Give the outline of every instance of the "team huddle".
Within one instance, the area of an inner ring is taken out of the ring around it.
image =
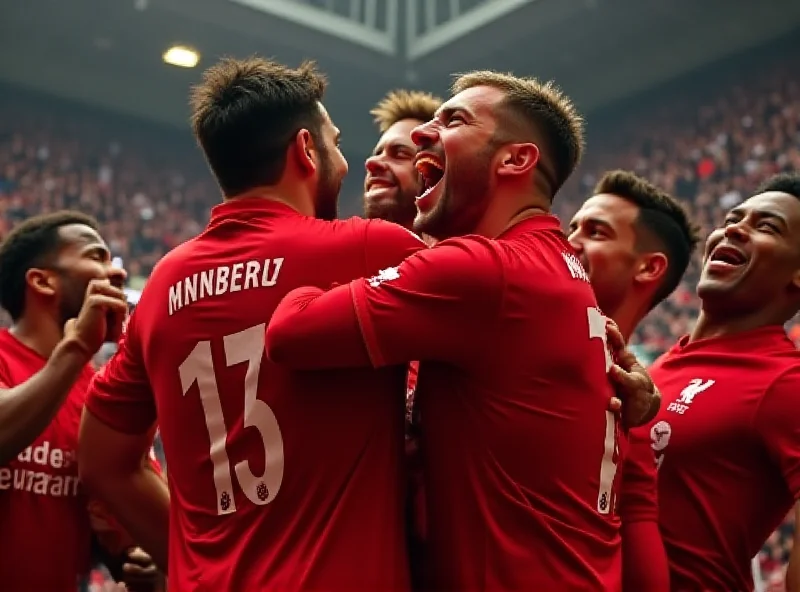
[[[418,91],[394,91],[371,111],[382,136],[365,164],[364,218],[336,220],[340,186],[349,167],[339,149],[340,132],[323,106],[326,81],[310,62],[294,69],[266,59],[224,60],[207,70],[191,97],[192,129],[224,196],[203,232],[160,260],[129,319],[118,271],[93,219],[72,211],[31,218],[11,232],[0,247],[0,301],[15,323],[0,335],[0,514],[2,521],[0,576],[10,590],[72,590],[91,562],[99,504],[126,541],[95,545],[131,589],[152,590],[166,573],[169,591],[570,591],[676,592],[753,590],[750,561],[800,495],[800,356],[782,328],[800,309],[800,175],[778,175],[729,212],[706,242],[698,291],[703,306],[695,328],[646,372],[624,346],[643,317],[675,290],[700,239],[679,203],[652,183],[626,171],[609,171],[570,222],[568,233],[550,210],[557,193],[581,161],[585,124],[572,103],[554,84],[486,70],[459,75],[447,101]],[[169,470],[168,484],[147,457],[158,428]],[[93,354],[109,340],[120,341],[117,353],[96,373],[89,364]],[[18,569],[31,557],[58,555],[49,565]],[[55,496],[55,483],[80,477],[81,485]],[[787,585],[800,586],[793,553]]]

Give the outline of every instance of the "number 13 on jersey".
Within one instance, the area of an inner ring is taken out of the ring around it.
[[[243,386],[225,384],[228,404],[232,406],[243,404],[243,428],[254,427],[260,435],[265,459],[264,475],[253,475],[248,459],[237,463],[234,468],[237,479],[246,497],[255,505],[264,505],[272,501],[278,493],[283,479],[284,463],[282,435],[274,413],[267,403],[257,398],[260,368],[265,346],[265,324],[260,324],[222,338],[227,367],[248,363]],[[193,385],[197,384],[210,442],[209,458],[212,464],[218,515],[236,512],[237,508],[233,495],[232,475],[227,451],[228,435],[222,408],[217,378],[213,364],[210,341],[199,341],[178,369],[183,393],[188,395]]]
[[[610,411],[605,411],[605,426],[604,449],[601,463],[599,480],[600,484],[597,501],[597,511],[601,514],[608,514],[612,512],[614,505],[614,487],[617,469],[618,450],[617,431],[617,419],[616,414]],[[587,310],[590,339],[597,338],[602,340],[604,351],[606,373],[610,370],[613,361],[607,343],[606,319],[599,309],[590,306]]]

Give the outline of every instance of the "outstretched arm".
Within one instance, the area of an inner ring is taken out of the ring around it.
[[[390,268],[371,278],[358,280],[325,292],[314,288],[302,288],[289,293],[275,311],[266,332],[267,354],[274,362],[298,369],[396,365],[416,360],[444,360],[463,363],[475,350],[471,345],[476,335],[482,334],[496,316],[502,297],[502,270],[484,241],[464,239],[440,244],[433,249],[414,254],[396,268]]]

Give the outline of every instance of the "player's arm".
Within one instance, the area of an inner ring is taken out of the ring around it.
[[[502,268],[486,241],[471,239],[443,243],[434,248],[414,254],[396,268],[391,268],[372,278],[360,279],[325,292],[314,288],[302,288],[289,293],[275,311],[266,333],[267,353],[274,362],[300,369],[394,365],[416,360],[441,360],[461,364],[477,350],[474,342],[483,338],[492,328],[501,304],[503,291]]]
[[[756,431],[774,462],[779,466],[788,487],[796,502],[800,499],[800,423],[797,419],[797,409],[800,402],[800,365],[785,372],[777,378],[763,398],[759,406],[754,423]],[[786,577],[787,592],[800,592],[800,545],[796,544],[791,551]],[[798,541],[797,529],[795,531],[795,541]]]
[[[78,463],[81,480],[92,495],[105,505],[136,542],[151,555],[158,566],[165,570],[167,565],[168,518],[169,498],[166,483],[151,467],[148,455],[152,442],[156,417],[152,391],[143,365],[136,327],[137,312],[133,313],[125,339],[121,341],[119,351],[95,377],[89,390],[79,432]]]
[[[41,370],[25,382],[12,388],[0,388],[0,466],[4,465],[32,443],[51,422],[80,375],[105,340],[118,337],[127,309],[124,293],[107,281],[93,280],[88,287],[86,297],[78,319],[70,320],[65,328],[65,335]],[[0,387],[3,381],[0,376]]]
[[[628,456],[624,459],[621,469],[619,508],[623,555],[623,592],[635,592],[645,590],[649,592],[669,592],[669,573],[666,555],[659,528],[657,494],[657,474],[654,454],[650,445],[649,426],[629,431],[630,448]]]

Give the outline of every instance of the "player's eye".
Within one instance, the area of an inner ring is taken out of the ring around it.
[[[761,230],[766,230],[772,233],[780,233],[780,230],[778,226],[770,222],[762,221],[756,227]]]
[[[449,126],[450,126],[454,123],[465,123],[466,121],[464,117],[460,115],[456,114],[449,118],[448,125]]]

